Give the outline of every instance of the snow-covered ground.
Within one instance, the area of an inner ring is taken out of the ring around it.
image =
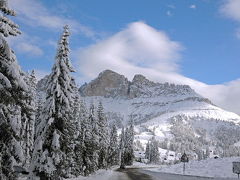
[[[71,178],[66,180],[128,180],[128,178],[125,174],[115,171],[117,169],[110,169],[108,170],[99,170],[95,173],[91,175],[86,177],[80,176],[76,178]]]
[[[160,166],[156,164],[149,164],[137,162],[134,162],[132,166],[127,166],[127,168],[145,168],[143,169],[150,168],[157,168]]]
[[[230,158],[208,159],[207,160],[197,161],[192,161],[188,163],[186,163],[186,168],[185,175],[200,176],[205,177],[224,178],[235,178],[238,176],[232,172],[232,162],[236,161],[240,162],[240,157],[232,157]],[[182,163],[169,166],[163,166],[160,168],[149,168],[148,170],[156,172],[161,172],[175,174],[182,174],[183,172],[183,164]]]
[[[117,168],[116,166],[116,168],[105,170],[102,169],[89,176],[85,177],[84,176],[80,176],[76,178],[70,178],[64,180],[128,180],[128,178],[125,174],[115,171]],[[19,176],[18,180],[27,180],[27,177],[22,177],[20,178]]]
[[[99,170],[95,173],[91,175],[86,177],[80,176],[78,178],[74,178],[66,179],[67,180],[129,180],[129,179],[126,174],[116,171],[118,167],[115,167],[115,168],[107,170]],[[150,168],[155,168],[159,167],[159,165],[147,164],[137,162],[133,162],[135,163],[131,166],[126,166],[126,168],[141,168],[145,169]]]

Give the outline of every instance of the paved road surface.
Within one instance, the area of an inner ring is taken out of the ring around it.
[[[119,169],[116,171],[123,173],[125,173],[128,177],[131,180],[153,180],[150,175],[147,174],[141,171],[140,169],[136,168],[128,168],[126,169]]]
[[[129,168],[125,169],[118,169],[117,171],[125,174],[126,176],[127,174],[128,179],[125,180],[221,180],[221,178],[211,178],[192,176],[188,176],[172,174],[156,172],[150,171],[143,168]],[[231,178],[227,179],[223,179],[226,180],[234,180]],[[122,178],[121,180],[123,180]]]

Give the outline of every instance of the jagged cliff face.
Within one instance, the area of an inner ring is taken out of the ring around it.
[[[185,85],[177,85],[166,83],[165,84],[155,83],[147,79],[142,75],[135,75],[131,83],[129,90],[129,97],[132,98],[144,97],[146,98],[164,96],[169,96],[186,95],[190,94],[192,95],[196,95],[196,94],[189,86]]]
[[[107,98],[125,98],[129,99],[138,98],[142,97],[145,98],[164,96],[190,95],[194,96],[199,97],[189,86],[185,85],[177,85],[166,83],[164,84],[152,82],[142,75],[139,74],[135,75],[132,81],[130,81],[124,76],[110,70],[105,70],[95,79],[88,84],[83,85],[80,89],[80,94],[84,97],[97,96],[101,96]]]
[[[128,93],[128,91],[129,81],[122,75],[120,75],[112,71],[108,70],[105,71],[99,74],[98,78],[92,81],[88,84],[83,86],[80,88],[80,92],[82,96],[94,96],[113,97],[126,97]]]

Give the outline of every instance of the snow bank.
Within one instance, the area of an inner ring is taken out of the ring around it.
[[[232,157],[230,158],[208,159],[207,160],[197,161],[192,161],[188,163],[186,163],[186,170],[185,174],[188,175],[199,176],[221,178],[235,178],[238,176],[232,172],[232,162],[236,161],[240,161],[240,157]],[[155,169],[157,168],[151,169],[153,168],[147,170],[158,172],[170,173],[177,174],[182,174],[183,170],[183,164],[181,163],[179,164],[168,166],[164,166],[161,168]]]
[[[103,169],[97,171],[93,174],[90,175],[86,177],[84,176],[80,176],[76,178],[69,178],[64,180],[121,180],[119,179],[129,180],[127,176],[123,173],[122,173],[115,171],[118,167],[115,167],[117,168],[107,170],[103,170]],[[27,177],[20,177],[16,180],[27,180]],[[33,178],[37,180],[37,178],[35,177]]]
[[[118,172],[117,172],[113,170],[98,170],[96,173],[86,177],[81,176],[77,178],[66,179],[69,180],[117,180],[121,179],[128,180],[128,178],[125,174]]]
[[[161,165],[153,164],[148,164],[137,162],[134,161],[133,165],[131,166],[127,166],[127,168],[145,168],[143,169],[148,168],[157,168]]]

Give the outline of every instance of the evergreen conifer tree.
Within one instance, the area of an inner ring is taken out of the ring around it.
[[[92,173],[98,169],[98,152],[99,146],[98,129],[97,125],[98,125],[96,120],[94,106],[95,105],[91,104],[88,118],[83,118],[82,127],[81,133],[82,131],[83,135],[83,138],[82,136],[83,141],[82,145],[83,153],[82,152],[83,158],[83,172],[85,176],[86,176]]]
[[[28,87],[24,79],[24,74],[17,62],[16,56],[13,51],[9,46],[5,38],[9,36],[17,36],[20,32],[17,25],[11,20],[7,16],[15,16],[15,12],[8,7],[8,0],[0,0],[0,64],[0,130],[0,160],[0,179],[15,179],[14,174],[12,169],[13,165],[18,165],[22,166],[25,162],[24,151],[22,146],[22,142],[26,140],[22,135],[24,130],[22,130],[22,114],[27,114],[28,110],[28,107],[25,102]]]
[[[78,129],[76,140],[75,151],[75,158],[76,166],[74,174],[75,176],[84,175],[85,175],[83,171],[84,167],[83,159],[87,159],[84,156],[85,152],[86,153],[85,138],[86,128],[90,128],[90,124],[84,124],[89,122],[88,119],[88,115],[85,103],[83,101],[79,100],[77,100],[79,97],[79,95],[75,101],[76,102],[80,102],[77,104],[75,104],[76,110],[76,114],[75,112],[76,118],[77,119],[78,119],[77,129]],[[88,132],[90,131],[86,131]],[[90,133],[86,133],[88,134]]]
[[[46,100],[40,117],[41,121],[38,126],[37,131],[37,137],[35,145],[34,164],[33,164],[36,175],[46,179],[64,177],[68,177],[71,170],[69,170],[70,164],[69,160],[73,159],[72,158],[73,145],[72,141],[74,140],[74,125],[72,119],[72,115],[75,83],[71,75],[73,71],[69,58],[68,36],[70,35],[68,26],[64,26],[64,31],[60,39],[58,46],[55,64],[53,66],[52,71],[48,78],[47,85]]]
[[[121,134],[120,138],[119,151],[120,167],[122,169],[124,169],[126,164],[125,163],[125,155],[124,157],[125,153],[125,131],[123,126],[122,128]]]
[[[159,163],[160,159],[160,156],[158,147],[158,143],[155,138],[156,137],[152,137],[150,141],[148,143],[146,147],[146,152],[145,156],[149,161],[151,163]]]
[[[124,153],[125,163],[127,165],[131,165],[133,164],[134,156],[133,143],[134,145],[134,130],[133,121],[131,121],[129,128],[126,129],[125,138],[125,149]]]
[[[118,140],[117,129],[115,124],[114,124],[111,129],[110,134],[110,144],[108,150],[108,166],[118,165],[117,164],[119,163],[119,157],[118,153],[119,151]]]
[[[149,140],[146,146],[145,154],[145,158],[149,160],[150,158],[150,143]]]
[[[93,103],[92,103],[90,107],[89,114],[89,120],[91,124],[91,131],[92,137],[91,135],[91,140],[92,152],[91,150],[92,156],[92,160],[91,158],[92,163],[92,167],[93,171],[96,171],[98,169],[99,161],[98,162],[99,156],[99,125],[96,116],[95,107]]]
[[[26,96],[27,97],[21,101],[26,105],[24,106],[29,108],[27,108],[27,112],[23,112],[21,115],[22,121],[21,136],[23,140],[21,144],[23,149],[23,151],[25,158],[25,162],[29,167],[30,160],[32,155],[34,140],[35,127],[36,109],[36,88],[37,82],[34,70],[29,75],[28,72],[25,76],[25,80],[28,86],[28,90]]]
[[[107,166],[108,152],[107,152],[109,144],[109,131],[107,119],[104,113],[103,107],[101,101],[100,101],[98,105],[97,114],[98,122],[98,126],[99,144],[99,155],[98,166],[101,170],[101,168],[106,168]]]

